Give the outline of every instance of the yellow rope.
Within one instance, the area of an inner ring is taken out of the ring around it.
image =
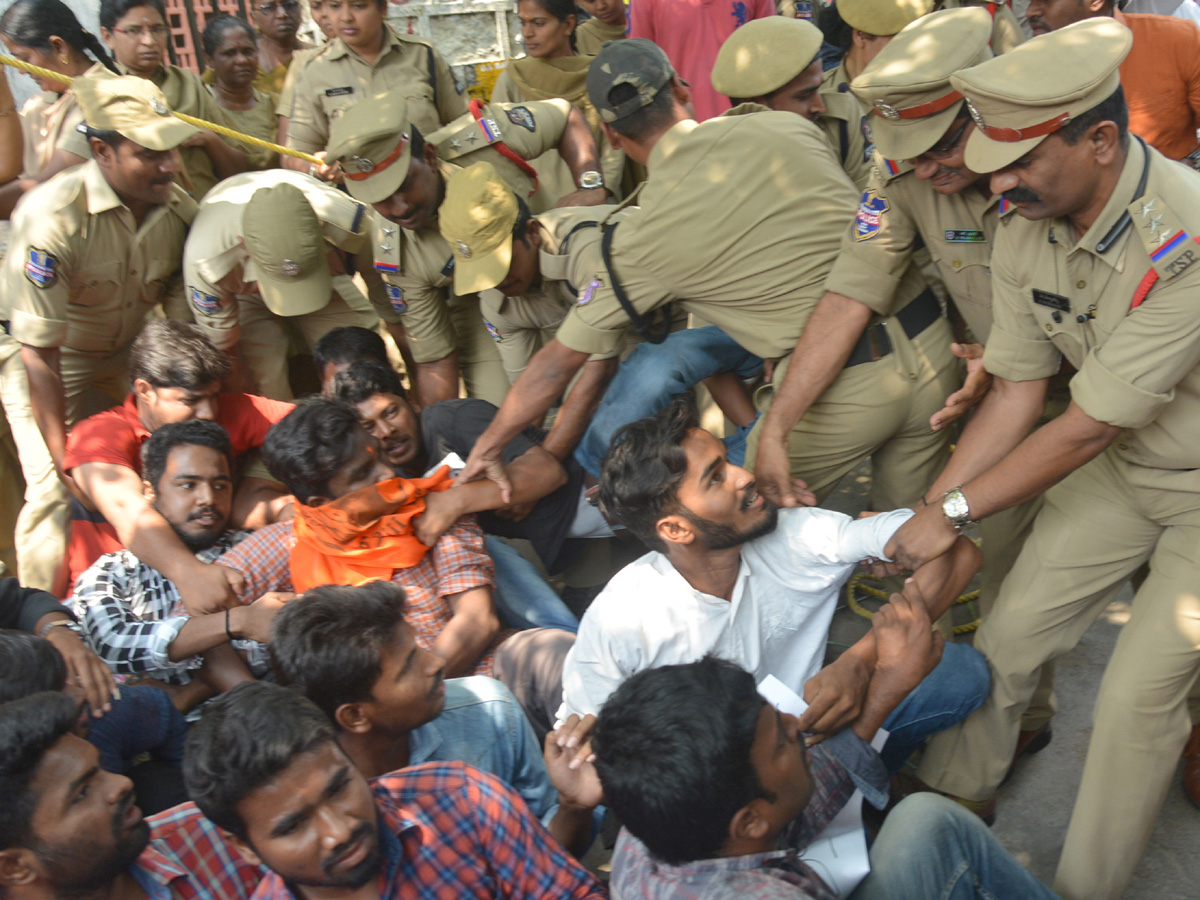
[[[300,159],[317,165],[324,164],[321,159],[310,154],[283,146],[249,135],[237,131],[224,126],[194,117],[176,111],[172,111],[177,118],[194,126],[205,129],[248,145],[263,148],[287,156]],[[0,63],[13,67],[28,73],[69,85],[74,81],[71,77],[0,54]]]
[[[855,594],[859,593],[886,602],[891,595],[885,588],[874,586],[880,583],[865,572],[853,576],[847,584],[847,604],[852,611],[867,619],[872,619],[874,613],[861,605]],[[977,618],[973,621],[953,628],[953,633],[957,635],[965,634],[977,630],[981,621]],[[956,605],[976,601],[980,593],[978,589],[961,595],[956,601]],[[867,584],[868,579],[875,584]]]

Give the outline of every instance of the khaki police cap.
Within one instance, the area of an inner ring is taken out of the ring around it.
[[[369,97],[349,107],[332,122],[326,156],[326,163],[340,162],[347,188],[354,198],[366,203],[382,202],[396,192],[407,177],[411,158],[410,125],[405,99],[396,92]]]
[[[104,75],[76,77],[72,83],[72,89],[88,126],[95,130],[116,132],[133,142],[154,151],[162,152],[173,149],[200,130],[174,116],[162,91],[150,81],[136,76]]]
[[[455,260],[454,275],[454,290],[461,295],[494,288],[508,276],[512,257],[512,229],[518,217],[518,203],[515,195],[490,163],[480,162],[455,172],[446,182],[445,198],[438,212],[439,230],[450,246]]]
[[[838,0],[836,8],[842,19],[853,28],[870,35],[883,36],[895,35],[910,23],[931,11],[933,7],[933,0]]]
[[[1000,56],[952,76],[952,85],[963,93],[977,127],[968,140],[964,162],[971,170],[985,174],[1010,165],[1082,112],[1092,109],[1116,91],[1120,84],[1118,68],[1132,46],[1132,33],[1124,26],[1105,16],[1087,19],[1037,37]]]
[[[302,191],[290,183],[257,189],[248,202],[243,213],[243,236],[245,247],[254,264],[253,279],[248,272],[246,280],[255,280],[267,308],[276,315],[293,316],[308,314],[326,306],[331,299],[332,284],[321,223]]]
[[[711,75],[712,86],[719,93],[731,98],[750,99],[766,96],[788,84],[812,64],[816,58],[823,41],[822,31],[806,20],[781,16],[753,20],[735,30],[720,48]]]
[[[664,51],[652,41],[641,37],[606,43],[589,66],[586,83],[590,101],[605,122],[612,123],[636,112],[653,102],[661,89],[668,84],[675,73]],[[615,103],[609,98],[612,90],[622,84],[630,84],[635,90],[635,94],[620,103]]]
[[[914,21],[897,34],[850,84],[850,89],[872,112],[871,127],[877,150],[888,159],[905,160],[920,156],[941,140],[962,108],[963,95],[950,85],[950,77],[958,70],[984,62],[993,56],[989,46],[993,22],[986,10],[978,6],[932,12]]]

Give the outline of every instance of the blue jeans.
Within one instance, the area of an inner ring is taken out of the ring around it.
[[[733,370],[742,378],[751,378],[762,370],[762,360],[747,351],[715,325],[673,332],[660,344],[641,343],[620,366],[574,455],[577,462],[594,477],[599,478],[601,462],[615,433],[626,424],[652,415],[708,377]]]
[[[1057,900],[1057,895],[1041,883],[1002,847],[982,821],[974,814],[946,798],[928,793],[917,793],[906,798],[889,814],[870,852],[872,872],[850,896],[852,900],[1048,900]]]
[[[983,655],[968,645],[946,643],[940,663],[893,711],[882,726],[891,733],[880,755],[889,774],[897,773],[911,754],[929,737],[960,721],[981,705],[988,695],[990,688],[990,671]]]
[[[154,687],[121,685],[121,698],[113,702],[111,710],[99,719],[89,718],[88,739],[98,750],[102,769],[120,774],[128,774],[134,757],[147,752],[152,758],[179,765],[182,760],[188,725],[165,691]]]
[[[496,570],[496,587],[494,598],[498,614],[505,625],[519,629],[546,627],[564,630],[574,634],[578,631],[579,621],[540,574],[537,569],[514,548],[499,538],[489,535],[485,539],[486,550],[494,561]]]

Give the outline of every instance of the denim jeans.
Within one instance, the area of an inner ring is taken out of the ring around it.
[[[990,691],[990,671],[984,657],[969,645],[946,643],[940,663],[893,711],[882,726],[891,733],[880,755],[890,775],[896,773],[912,753],[929,737],[960,721],[982,704]]]
[[[762,360],[747,351],[715,325],[673,332],[660,344],[641,343],[623,363],[610,385],[574,455],[577,462],[594,477],[599,478],[601,462],[615,433],[626,424],[650,416],[706,378],[732,370],[744,378],[752,377],[762,370]]]
[[[485,546],[496,567],[496,587],[494,598],[498,614],[505,625],[522,630],[542,627],[562,629],[573,634],[578,631],[579,621],[540,574],[537,569],[514,548],[499,538],[489,535],[485,539]]]
[[[1056,896],[1004,849],[978,817],[952,801],[929,792],[910,795],[889,814],[870,852],[871,873],[850,896],[851,900],[1039,900],[1058,900]]]
[[[89,718],[88,740],[98,749],[101,768],[120,774],[127,774],[134,758],[143,753],[149,753],[152,758],[179,765],[182,760],[188,725],[165,691],[154,687],[121,685],[121,698],[113,702],[111,710],[100,718]]]

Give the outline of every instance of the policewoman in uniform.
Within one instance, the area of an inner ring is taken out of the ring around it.
[[[303,173],[274,169],[239,175],[221,182],[201,203],[185,246],[185,275],[188,300],[195,322],[210,340],[249,374],[254,392],[283,401],[292,397],[288,376],[289,324],[297,329],[310,350],[331,329],[348,326],[372,327],[378,319],[370,303],[346,273],[345,254],[361,254],[369,260],[373,219],[367,206],[334,187]]]
[[[932,9],[934,0],[838,0],[835,6],[823,15],[834,15],[841,20],[843,34],[842,45],[845,54],[839,64],[825,73],[822,92],[826,94],[849,92],[849,84],[887,44],[890,39],[907,25]]]
[[[759,358],[787,358],[801,333],[840,246],[840,235],[854,215],[856,192],[821,131],[804,117],[748,105],[698,124],[685,109],[688,95],[661,50],[650,42],[633,39],[605,46],[589,72],[589,91],[606,124],[606,134],[623,144],[629,157],[647,164],[650,175],[636,208],[606,234],[611,246],[604,281],[584,303],[575,303],[552,341],[534,358],[470,460],[468,476],[490,472],[500,478],[494,456],[509,429],[535,418],[591,353],[610,352],[631,326],[650,341],[664,340],[671,302],[719,327],[732,341]],[[795,435],[796,466],[806,472],[818,498],[828,494],[842,475],[867,456],[878,463],[874,489],[880,509],[918,499],[913,483],[939,467],[947,452],[944,438],[926,424],[954,376],[947,321],[916,277],[905,287],[901,302],[913,311],[887,325],[890,344],[879,343],[831,389],[832,401],[815,409]],[[787,368],[786,361],[775,368],[777,382]],[[669,352],[668,342],[652,349]]]
[[[417,367],[419,401],[423,407],[458,396],[460,372],[469,394],[499,405],[509,385],[493,338],[485,328],[476,294],[458,295],[453,289],[454,255],[437,228],[438,209],[445,194],[445,180],[456,171],[477,161],[489,161],[517,194],[528,197],[536,181],[528,161],[556,148],[578,181],[597,172],[598,154],[584,115],[565,100],[487,105],[428,135],[409,119],[405,99],[394,94],[355,105],[335,124],[326,160],[346,173],[346,185],[355,198],[373,205],[380,218],[376,232],[374,267],[387,283],[387,305],[376,305],[385,322],[402,323]],[[597,204],[608,196],[602,186],[569,195],[574,204]]]
[[[62,173],[29,191],[13,213],[13,236],[3,267],[2,316],[8,333],[0,337],[0,395],[19,450],[26,483],[26,504],[19,518],[17,540],[22,583],[50,590],[65,549],[68,489],[59,477],[68,427],[81,418],[120,401],[125,395],[128,348],[149,314],[165,301],[176,316],[186,316],[180,273],[185,236],[197,206],[173,181],[180,167],[175,148],[198,131],[173,116],[162,93],[148,80],[132,77],[97,76],[77,79],[72,86],[88,127],[92,160]]]
[[[1200,175],[1163,157],[1129,132],[1118,68],[1133,42],[1129,31],[1109,18],[1093,18],[1033,39],[1007,54],[956,74],[950,83],[964,94],[977,128],[968,141],[966,163],[973,171],[992,172],[991,187],[1017,204],[1018,215],[1001,220],[993,256],[993,324],[983,362],[996,381],[964,433],[950,462],[910,521],[897,532],[895,557],[908,566],[941,552],[967,522],[989,516],[1044,491],[1044,506],[974,645],[987,655],[993,675],[991,695],[966,721],[933,738],[917,774],[935,789],[978,803],[987,802],[1005,776],[1040,665],[1072,649],[1130,575],[1148,560],[1151,573],[1138,590],[1100,686],[1091,741],[1053,889],[1068,900],[1114,900],[1124,893],[1153,827],[1190,729],[1186,700],[1200,670],[1200,325],[1195,302],[1200,286]],[[1068,410],[1030,435],[1045,402],[1047,382],[1065,359],[1075,367]]]

